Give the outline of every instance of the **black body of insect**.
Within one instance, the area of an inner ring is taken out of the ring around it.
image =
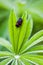
[[[19,18],[19,19],[16,24],[16,27],[20,27],[21,26],[23,21],[22,18]]]

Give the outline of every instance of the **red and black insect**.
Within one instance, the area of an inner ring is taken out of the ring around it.
[[[22,18],[19,18],[19,19],[16,24],[16,27],[20,27],[21,26],[23,21]]]

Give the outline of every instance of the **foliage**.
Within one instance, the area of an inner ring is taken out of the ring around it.
[[[30,14],[28,15],[28,13],[26,12],[23,14],[22,19],[23,19],[22,25],[20,27],[16,27],[16,24],[18,19],[17,18],[13,9],[13,10],[10,12],[10,16],[9,16],[9,35],[10,35],[10,42],[6,41],[5,39],[0,38],[0,45],[4,46],[6,48],[8,49],[8,51],[7,50],[6,51],[0,51],[0,59],[6,58],[0,62],[0,65],[8,65],[9,63],[10,65],[34,65],[35,64],[36,65],[37,64],[38,65],[39,64],[39,65],[43,65],[43,55],[42,54],[43,54],[43,46],[42,43],[40,44],[40,42],[42,42],[43,41],[43,30],[41,30],[32,36],[32,37],[30,37],[31,36],[32,30],[33,29],[33,21]],[[27,18],[27,16],[29,17]],[[30,39],[28,40],[28,39]],[[39,45],[40,44],[40,45]],[[10,63],[11,63],[11,64]]]
[[[2,45],[2,47],[5,47],[1,49],[0,48],[0,65],[10,65],[8,64],[13,65],[43,65],[43,0],[22,0],[24,1],[20,0],[0,0],[0,45],[1,45],[0,47],[1,48]],[[19,19],[20,16],[23,20],[22,25],[20,27],[16,27],[17,20]],[[2,37],[6,38],[5,39],[1,38]],[[6,39],[10,40],[9,41],[5,40]],[[9,33],[8,31],[9,29]],[[10,36],[10,39],[9,38]]]

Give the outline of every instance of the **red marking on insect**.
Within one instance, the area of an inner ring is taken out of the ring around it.
[[[16,27],[20,27],[21,26],[23,21],[22,18],[19,18],[19,19],[16,24]]]

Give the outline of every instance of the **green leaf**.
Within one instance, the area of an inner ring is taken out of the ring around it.
[[[14,49],[15,52],[17,48],[17,45],[19,35],[19,30],[21,29],[16,27],[16,21],[17,23],[16,18],[16,16],[13,10],[12,10],[10,14],[9,21],[9,28],[10,40],[12,45]]]
[[[28,50],[29,46],[36,44],[41,41],[43,41],[43,30],[42,30],[38,32],[29,39],[31,40],[29,40],[24,44],[22,48],[22,52],[26,51]],[[41,36],[42,36],[42,37],[41,38]],[[37,40],[38,39],[40,40]],[[36,41],[36,42],[35,43],[35,41]],[[32,43],[33,43],[33,44],[32,45]],[[23,50],[24,50],[25,51],[23,51]]]
[[[9,30],[10,40],[14,48],[14,23],[16,22],[16,18],[13,10],[10,12],[9,21]],[[14,18],[14,19],[13,20],[13,18]],[[14,20],[15,20],[15,21],[14,22]]]
[[[0,38],[0,45],[4,46],[6,48],[10,51],[12,52],[13,50],[12,46],[9,42],[2,38]]]
[[[25,43],[29,38],[32,32],[33,26],[33,21],[31,15],[28,14],[28,18],[27,22],[28,20],[27,25],[25,37],[23,43]]]
[[[8,58],[0,62],[0,65],[5,65],[9,64],[12,60],[12,58]]]

